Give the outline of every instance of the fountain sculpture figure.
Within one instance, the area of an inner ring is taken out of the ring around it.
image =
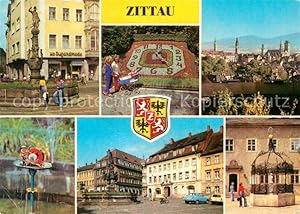
[[[32,36],[31,41],[32,39],[32,46],[27,55],[28,58],[27,63],[31,71],[31,76],[30,78],[32,83],[34,83],[41,79],[40,71],[42,67],[43,61],[43,54],[42,50],[39,49],[38,38],[39,33],[40,33],[39,29],[39,25],[40,19],[36,7],[32,8],[32,6],[29,10],[29,11],[32,15],[32,31],[31,29]],[[40,52],[41,57],[39,57],[39,50]]]

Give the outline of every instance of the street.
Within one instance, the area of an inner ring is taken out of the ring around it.
[[[121,92],[114,93],[112,97],[105,96],[102,94],[101,104],[102,110],[102,115],[131,115],[131,110],[130,97],[138,95],[160,95],[167,96],[172,98],[171,103],[171,108],[170,113],[173,115],[199,115],[199,92],[197,91],[170,90],[166,89],[142,88],[138,88],[137,93],[126,94]]]
[[[22,106],[22,103],[17,103],[17,107],[10,105],[5,105],[5,103],[0,103],[0,115],[98,115],[99,113],[99,96],[98,98],[99,92],[98,81],[87,82],[87,85],[79,84],[79,98],[75,98],[72,102],[65,102],[62,110],[57,106],[53,104],[53,100],[50,100],[50,104],[47,110],[40,99],[35,103],[35,107],[26,107],[25,102]]]
[[[145,201],[139,204],[125,205],[119,205],[100,207],[92,207],[85,209],[78,209],[78,213],[83,214],[94,214],[98,213],[105,214],[197,214],[201,213],[206,214],[223,214],[223,205],[199,204],[185,204],[182,199],[177,199],[171,198],[169,204],[162,204],[158,201]]]
[[[248,214],[300,214],[300,204],[297,204],[293,206],[279,207],[255,207],[251,206],[251,204],[247,207],[239,207],[239,202],[235,200],[233,203],[229,198],[226,198],[226,207],[225,209],[227,214],[241,214],[239,213]]]

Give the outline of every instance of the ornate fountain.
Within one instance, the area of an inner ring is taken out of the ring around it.
[[[22,146],[19,151],[21,159],[22,160],[16,160],[14,163],[15,166],[21,169],[27,169],[30,177],[29,186],[30,187],[26,189],[26,202],[29,194],[30,212],[30,214],[34,214],[35,213],[34,206],[34,198],[36,198],[36,193],[37,195],[39,189],[35,188],[35,176],[37,172],[38,171],[52,168],[52,164],[44,161],[44,154],[40,149],[36,148],[27,148],[26,146]]]
[[[39,32],[40,34],[39,28],[39,24],[40,20],[37,12],[37,8],[36,7],[32,8],[34,9],[30,8],[29,11],[32,15],[32,31],[31,29],[32,36],[31,41],[32,39],[32,47],[28,52],[28,58],[27,63],[31,71],[31,83],[35,83],[39,80],[41,79],[40,71],[42,67],[43,61],[43,55],[42,50],[39,49],[38,38]],[[40,58],[39,56],[39,51],[41,56]]]
[[[112,154],[110,150],[108,150],[107,153],[108,161],[107,159],[108,164],[106,165],[106,169],[104,175],[104,179],[106,182],[106,188],[107,192],[115,192],[115,183],[118,179],[118,175],[114,170],[114,164]]]
[[[115,162],[112,156],[112,152],[108,149],[106,159],[107,163],[103,174],[103,177],[106,182],[106,190],[102,192],[86,192],[82,193],[82,201],[78,201],[78,206],[80,209],[84,209],[86,207],[91,206],[112,205],[129,204],[136,203],[137,201],[137,196],[130,193],[124,192],[117,192],[115,186],[116,183],[118,179],[118,174],[115,170]]]
[[[275,143],[273,140],[273,129],[271,126],[268,130],[268,151],[261,151],[257,156],[252,163],[251,168],[251,186],[250,203],[254,206],[258,206],[277,207],[293,205],[295,204],[295,197],[292,184],[290,178],[294,171],[293,168],[293,164],[285,153],[276,151]]]

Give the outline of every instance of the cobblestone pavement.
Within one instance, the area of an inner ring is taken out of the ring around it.
[[[129,94],[128,93],[120,92],[114,93],[112,97],[102,95],[101,100],[102,115],[131,115],[130,97],[138,95],[150,95],[148,94],[168,96],[172,98],[171,103],[171,115],[199,115],[199,91],[193,91],[171,90],[165,89],[143,88],[138,88],[137,92],[133,92]]]
[[[136,214],[201,214],[223,214],[223,205],[199,204],[185,204],[182,199],[170,199],[170,203],[166,204],[160,204],[158,200],[153,202],[149,201],[145,201],[139,204],[125,205],[120,205],[101,207],[91,207],[84,209],[78,209],[78,214]]]
[[[251,204],[247,207],[239,207],[239,202],[235,200],[233,203],[228,197],[226,200],[226,207],[225,205],[226,214],[272,214],[300,214],[300,204],[294,205],[295,206],[279,207],[255,207],[251,206]]]
[[[99,115],[99,85],[98,81],[87,82],[87,85],[83,85],[79,84],[79,95],[80,95],[79,99],[75,99],[70,102],[65,102],[62,110],[60,110],[58,106],[53,105],[52,101],[50,99],[51,105],[46,109],[43,104],[41,100],[36,103],[37,107],[24,107],[20,104],[18,104],[18,107],[6,106],[0,105],[0,115]]]

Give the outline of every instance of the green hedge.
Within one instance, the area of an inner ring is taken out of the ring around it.
[[[0,85],[0,89],[39,89],[39,84],[33,84],[25,82],[1,82]],[[78,86],[78,83],[72,82],[68,83],[65,83],[65,87],[67,87],[69,88]],[[52,83],[52,82],[47,84],[47,88],[56,88],[56,83]]]
[[[172,89],[191,90],[198,91],[199,89],[199,80],[196,78],[161,78],[155,77],[157,78],[149,77],[141,77],[139,80],[140,83],[143,84],[143,87],[147,87],[160,88]]]

